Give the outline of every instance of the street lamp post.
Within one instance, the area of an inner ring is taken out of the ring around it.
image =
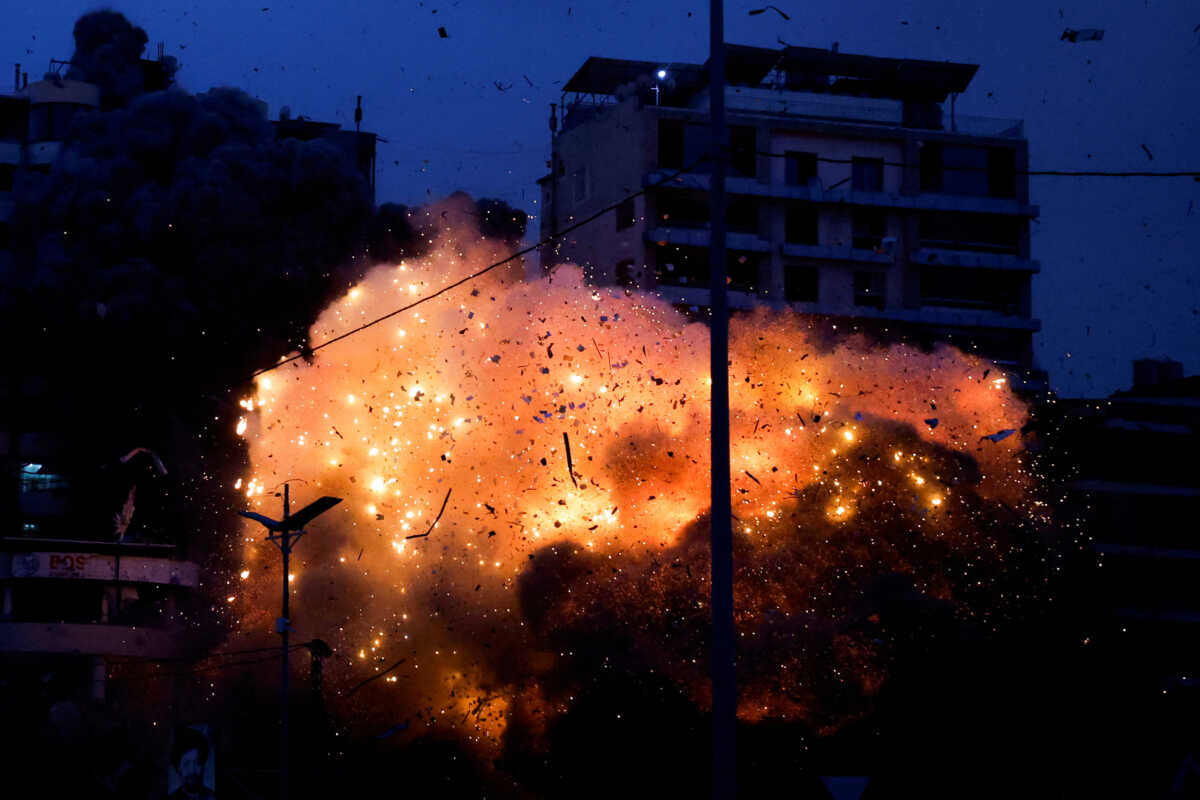
[[[281,550],[283,567],[282,588],[282,612],[276,623],[276,631],[281,635],[280,756],[280,800],[287,800],[288,791],[289,713],[288,693],[289,689],[289,664],[288,657],[290,625],[290,569],[289,564],[291,550],[304,534],[303,526],[341,501],[340,498],[325,496],[310,504],[293,515],[289,513],[289,487],[285,482],[283,494],[283,517],[278,521],[254,512],[242,511],[240,515],[260,523],[270,532],[266,538]]]

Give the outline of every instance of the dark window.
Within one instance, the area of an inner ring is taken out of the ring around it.
[[[616,285],[624,287],[631,287],[636,286],[637,281],[633,269],[633,259],[626,259],[617,263],[614,276]]]
[[[927,143],[920,148],[920,187],[922,192],[942,192],[943,163],[943,150],[941,145],[936,143]]]
[[[8,98],[0,97],[0,141],[24,141],[28,132],[29,116],[29,104],[27,98]]]
[[[727,257],[726,273],[728,288],[733,291],[754,292],[758,283],[759,254],[747,252],[730,252]]]
[[[0,191],[11,191],[13,186],[14,179],[17,168],[15,164],[9,164],[5,163],[0,165]]]
[[[753,127],[739,126],[731,126],[729,130],[730,142],[730,174],[735,176],[754,177],[756,173],[757,154],[756,149],[756,131]]]
[[[1018,253],[1023,221],[1017,218],[998,215],[941,212],[923,214],[920,219],[921,248],[947,249],[1014,254]]]
[[[859,191],[879,192],[883,191],[883,159],[854,157],[852,161],[852,190]]]
[[[788,151],[785,155],[785,180],[788,185],[806,185],[817,177],[817,154],[812,152]]]
[[[878,271],[855,271],[854,276],[854,299],[855,305],[883,309],[885,304],[886,290],[886,274]]]
[[[759,231],[759,209],[757,201],[750,197],[738,196],[728,198],[726,219],[727,231],[737,233],[744,233],[757,235]]]
[[[708,248],[687,246],[660,245],[655,248],[657,284],[708,289],[710,284],[710,252]],[[755,290],[758,280],[759,255],[751,252],[732,251],[727,253],[726,272],[729,290],[751,292]]]
[[[633,226],[636,222],[636,207],[634,198],[628,198],[620,203],[615,210],[616,214],[616,228],[619,232]]]
[[[1001,270],[946,267],[926,267],[921,270],[920,284],[922,305],[997,311],[1008,314],[1016,314],[1020,311],[1021,288],[1028,279],[1027,274]]]
[[[869,208],[854,209],[852,216],[852,248],[857,249],[875,250],[881,247],[883,238],[887,235],[887,222],[886,213],[883,209]]]
[[[815,206],[798,203],[793,203],[786,206],[785,217],[785,240],[789,243],[812,245],[818,245],[819,212]]]
[[[656,204],[656,222],[661,225],[671,227],[704,227],[709,224],[710,214],[708,195],[700,191],[678,190],[660,190],[655,194]]]
[[[993,148],[988,151],[987,175],[989,195],[996,197],[1015,197],[1016,183],[1016,176],[1015,151],[1008,148]]]
[[[818,302],[818,288],[819,270],[815,267],[785,265],[784,269],[785,299],[790,302]]]
[[[666,169],[679,169],[684,167],[684,125],[682,121],[676,120],[660,120],[658,124],[658,167]]]
[[[708,288],[710,279],[710,257],[708,248],[670,245],[658,245],[655,250],[656,278],[658,284],[702,288]]]
[[[6,250],[10,249],[12,245],[10,224],[6,221],[0,221],[0,251]]]

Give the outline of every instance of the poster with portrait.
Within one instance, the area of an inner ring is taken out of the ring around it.
[[[215,800],[215,760],[209,728],[205,725],[190,725],[177,728],[172,738],[168,771],[168,797],[172,800]]]

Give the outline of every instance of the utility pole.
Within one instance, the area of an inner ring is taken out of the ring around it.
[[[277,521],[255,512],[239,512],[241,516],[257,521],[270,531],[267,539],[278,546],[282,555],[283,572],[282,581],[282,616],[276,620],[276,631],[281,635],[280,722],[280,800],[288,800],[289,710],[289,634],[291,629],[289,605],[290,593],[290,552],[305,532],[302,528],[317,516],[340,502],[340,498],[325,496],[310,504],[293,515],[289,514],[289,486],[285,481],[283,492],[283,518]]]
[[[282,607],[281,616],[276,622],[276,630],[281,636],[280,718],[281,722],[280,747],[280,800],[287,800],[289,793],[289,654],[290,613],[289,609],[290,589],[290,571],[289,562],[291,549],[294,543],[303,534],[298,531],[294,538],[289,535],[289,531],[285,529],[275,542],[282,554]],[[283,483],[283,520],[286,521],[289,515],[289,484]]]
[[[711,375],[711,592],[712,626],[711,675],[712,705],[712,797],[716,800],[733,800],[736,793],[736,703],[730,465],[728,374],[728,301],[726,281],[726,204],[725,187],[728,152],[725,118],[725,50],[722,0],[710,0],[710,101],[713,157],[710,189],[711,245],[710,259],[711,327],[710,371]]]

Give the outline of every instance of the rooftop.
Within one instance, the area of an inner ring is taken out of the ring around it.
[[[726,44],[726,79],[731,86],[760,86],[773,71],[780,76],[788,89],[831,94],[928,102],[943,102],[949,94],[964,92],[978,69],[979,65],[860,55],[806,47],[787,47],[776,49]],[[676,91],[698,91],[708,83],[708,63],[700,64],[643,61],[606,58],[593,56],[586,61],[564,86],[564,92],[610,95],[641,78],[651,78],[659,70],[667,71]]]

